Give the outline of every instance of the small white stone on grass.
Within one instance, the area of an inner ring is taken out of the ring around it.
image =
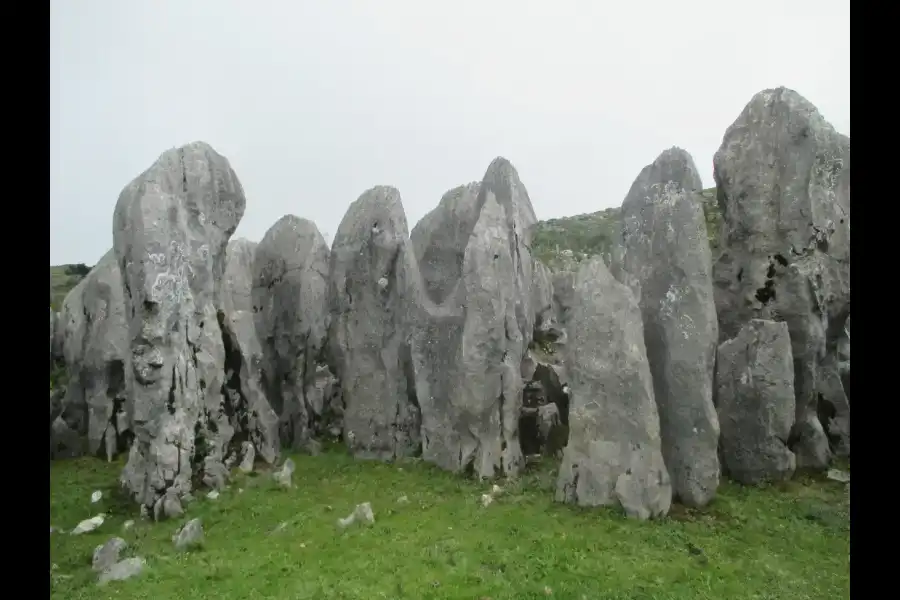
[[[91,503],[95,503],[99,502],[102,498],[102,495],[103,497],[102,491],[97,490],[99,491],[94,491],[91,496]]]
[[[178,550],[183,550],[192,548],[201,545],[204,539],[204,534],[201,519],[196,518],[191,520],[180,529],[172,538],[173,542]]]
[[[398,498],[397,503],[400,504],[405,504],[409,503],[409,498],[405,495],[403,495]]]
[[[123,525],[123,529],[127,531],[128,530],[132,528],[135,524],[135,520],[126,520]]]
[[[127,543],[122,538],[114,537],[103,544],[96,546],[93,553],[92,560],[92,569],[96,572],[100,572],[109,568],[119,561],[119,557],[122,551],[127,548]]]
[[[373,511],[370,503],[368,502],[357,505],[353,512],[347,517],[343,519],[339,519],[337,523],[339,528],[345,528],[357,522],[367,524],[372,524],[375,520]]]
[[[207,498],[211,500],[215,500],[219,497],[220,493],[216,490],[212,490],[207,494]]]
[[[95,530],[102,525],[105,520],[105,514],[101,513],[94,517],[82,521],[71,531],[71,535],[78,535],[90,532]]]
[[[482,506],[485,507],[489,506],[493,501],[493,497],[489,494],[482,494],[481,499]]]

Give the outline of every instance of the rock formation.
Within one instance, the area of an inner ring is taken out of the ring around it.
[[[252,296],[254,260],[257,243],[241,238],[236,238],[229,241],[226,251],[226,264],[221,301],[221,307],[227,315],[238,311],[253,311]]]
[[[225,269],[226,245],[242,218],[246,202],[239,180],[226,159],[201,142],[168,151],[123,190],[116,205],[113,222],[114,249],[123,278],[134,384],[133,401],[135,440],[121,481],[143,507],[153,507],[166,496],[182,496],[190,491],[194,477],[213,487],[223,486],[227,473],[225,462],[234,431],[229,415],[234,412],[227,395],[223,393],[225,348],[217,314]]]
[[[76,456],[86,452],[93,455],[100,454],[109,459],[126,450],[131,441],[131,430],[127,404],[131,381],[129,373],[130,353],[121,274],[113,252],[109,251],[66,297],[56,330],[57,344],[64,358],[69,377],[59,416],[51,426],[52,456]]]
[[[727,132],[714,160],[714,175],[718,188],[718,199],[724,218],[722,237],[723,251],[714,266],[716,297],[722,339],[733,338],[749,319],[759,318],[786,322],[790,332],[795,369],[796,419],[790,441],[800,467],[824,468],[830,460],[829,442],[817,415],[817,376],[830,338],[838,336],[850,311],[850,140],[833,129],[807,100],[792,90],[780,88],[757,93]]]
[[[535,314],[532,304],[533,273],[530,252],[530,230],[535,221],[530,199],[513,166],[501,157],[492,162],[479,186],[472,185],[449,192],[436,209],[423,220],[427,225],[415,230],[415,245],[424,264],[424,292],[417,294],[411,320],[411,353],[415,368],[415,384],[422,411],[422,458],[450,471],[471,471],[480,477],[517,473],[523,464],[518,432],[523,386],[520,365],[533,335]]]
[[[644,336],[659,414],[663,455],[671,478],[674,497],[689,506],[705,506],[715,495],[719,480],[720,467],[718,457],[719,424],[712,398],[718,327],[712,284],[712,268],[704,215],[697,194],[703,187],[692,157],[681,149],[673,148],[663,152],[653,163],[644,168],[633,184],[622,206],[625,250],[623,265],[629,281],[634,281],[643,319]]]
[[[756,484],[766,481],[776,481],[790,478],[796,468],[796,459],[787,444],[795,416],[794,371],[788,326],[784,323],[754,319],[744,326],[736,337],[721,344],[718,351],[717,374],[717,405],[721,428],[721,449],[725,471],[732,478],[741,483]]]
[[[479,196],[481,183],[477,182],[457,187],[444,194],[437,208],[428,213],[416,225],[409,236],[417,262],[425,293],[432,302],[438,305],[442,304],[454,290],[462,275],[465,250],[472,232],[480,214]]]
[[[571,391],[568,444],[565,448],[557,482],[556,500],[588,506],[620,504],[629,516],[644,519],[667,514],[672,500],[672,489],[662,455],[659,418],[653,392],[653,383],[646,355],[640,309],[630,289],[614,280],[601,258],[596,257],[580,266],[574,285],[574,301],[568,321],[569,339],[565,352]]]
[[[390,459],[417,454],[420,447],[419,431],[420,413],[412,371],[407,340],[409,309],[416,283],[415,262],[409,240],[407,223],[399,192],[392,187],[378,186],[363,193],[348,209],[333,240],[329,277],[329,307],[330,311],[329,358],[341,383],[344,403],[344,440],[355,455],[368,458]]]
[[[320,407],[309,397],[316,389],[316,366],[321,361],[327,330],[327,287],[330,249],[314,223],[292,215],[285,215],[269,229],[256,249],[253,270],[253,308],[257,332],[263,351],[263,372],[267,397],[280,418],[281,438],[283,444],[297,448],[303,448],[312,437],[322,416]]]

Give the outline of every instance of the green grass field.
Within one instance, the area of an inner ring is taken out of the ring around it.
[[[703,512],[674,507],[668,519],[652,522],[631,522],[612,509],[580,509],[552,502],[554,475],[550,467],[534,468],[515,482],[503,483],[504,493],[485,509],[479,498],[491,486],[444,473],[419,462],[392,464],[357,461],[336,450],[317,457],[295,456],[294,489],[277,489],[268,473],[237,477],[216,501],[200,495],[181,520],[152,524],[138,519],[136,507],[117,492],[116,478],[122,465],[87,459],[51,463],[51,525],[69,530],[82,520],[106,509],[112,515],[97,531],[81,536],[51,533],[52,598],[65,599],[339,599],[526,599],[530,598],[599,599],[849,599],[849,493],[845,484],[807,478],[761,490],[723,484],[719,498]],[[131,545],[123,556],[140,555],[148,561],[147,569],[134,579],[98,587],[90,566],[93,547],[118,534]],[[200,550],[179,554],[170,539],[180,525],[194,517],[202,517],[206,542]],[[339,530],[335,522],[365,500],[373,503],[375,524]],[[90,493],[104,489],[104,501],[91,506]],[[122,532],[126,519],[137,519],[135,528]],[[404,494],[410,502],[397,503]]]

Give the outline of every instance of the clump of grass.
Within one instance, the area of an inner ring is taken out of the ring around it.
[[[236,477],[229,489],[213,502],[200,491],[182,519],[155,524],[139,520],[137,509],[112,492],[122,465],[83,459],[51,463],[51,524],[68,529],[103,509],[112,513],[100,530],[81,536],[51,534],[52,598],[215,599],[469,599],[684,599],[849,598],[849,504],[844,485],[808,476],[786,484],[756,489],[724,483],[715,502],[702,511],[675,507],[668,518],[652,522],[629,521],[616,510],[576,508],[553,503],[555,461],[543,461],[515,481],[500,483],[504,490],[488,508],[482,507],[479,497],[491,486],[440,471],[418,460],[391,464],[354,460],[342,452],[330,451],[317,457],[292,456],[297,466],[292,490],[278,489],[268,473]],[[127,554],[145,557],[149,568],[137,578],[98,588],[90,568],[91,550],[113,535],[121,535],[131,544]],[[170,537],[185,521],[202,517],[206,542],[202,552],[177,553]],[[336,527],[336,521],[365,501],[371,502],[377,519],[373,526]],[[100,505],[90,505],[90,493],[97,489],[107,490]],[[124,533],[121,526],[126,519],[137,519],[136,527]]]

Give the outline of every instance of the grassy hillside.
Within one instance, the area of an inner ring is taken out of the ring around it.
[[[799,476],[795,481],[758,490],[724,482],[715,501],[705,510],[674,509],[667,518],[650,522],[627,521],[617,510],[577,508],[554,503],[555,466],[535,465],[517,481],[499,482],[504,489],[490,506],[482,507],[481,496],[491,487],[411,460],[391,464],[354,460],[336,448],[316,457],[295,456],[294,488],[277,489],[270,474],[239,475],[215,501],[201,493],[182,518],[155,524],[139,520],[136,506],[118,495],[117,477],[123,463],[85,459],[51,462],[50,525],[67,529],[103,510],[110,516],[97,531],[81,536],[51,533],[51,598],[66,599],[305,599],[563,599],[676,600],[849,598],[849,496],[847,484]],[[123,555],[144,557],[147,571],[130,580],[99,588],[90,566],[92,550],[116,534],[130,545]],[[194,517],[201,517],[206,539],[201,550],[177,553],[170,538],[179,526]],[[335,523],[361,502],[371,502],[376,523],[340,530]],[[89,499],[94,490],[104,490],[104,500],[92,505]],[[127,518],[138,521],[132,529],[122,530]]]
[[[593,213],[542,221],[535,225],[532,248],[534,255],[553,269],[567,268],[580,261],[596,255],[605,255],[609,253],[614,235],[619,231],[620,207],[614,207]],[[716,188],[708,188],[701,193],[711,248],[715,251],[718,246],[718,236],[721,226],[721,216],[716,200]]]
[[[65,264],[67,265],[50,266],[50,306],[55,310],[59,311],[68,292],[78,284],[90,270],[90,267],[83,264]]]

